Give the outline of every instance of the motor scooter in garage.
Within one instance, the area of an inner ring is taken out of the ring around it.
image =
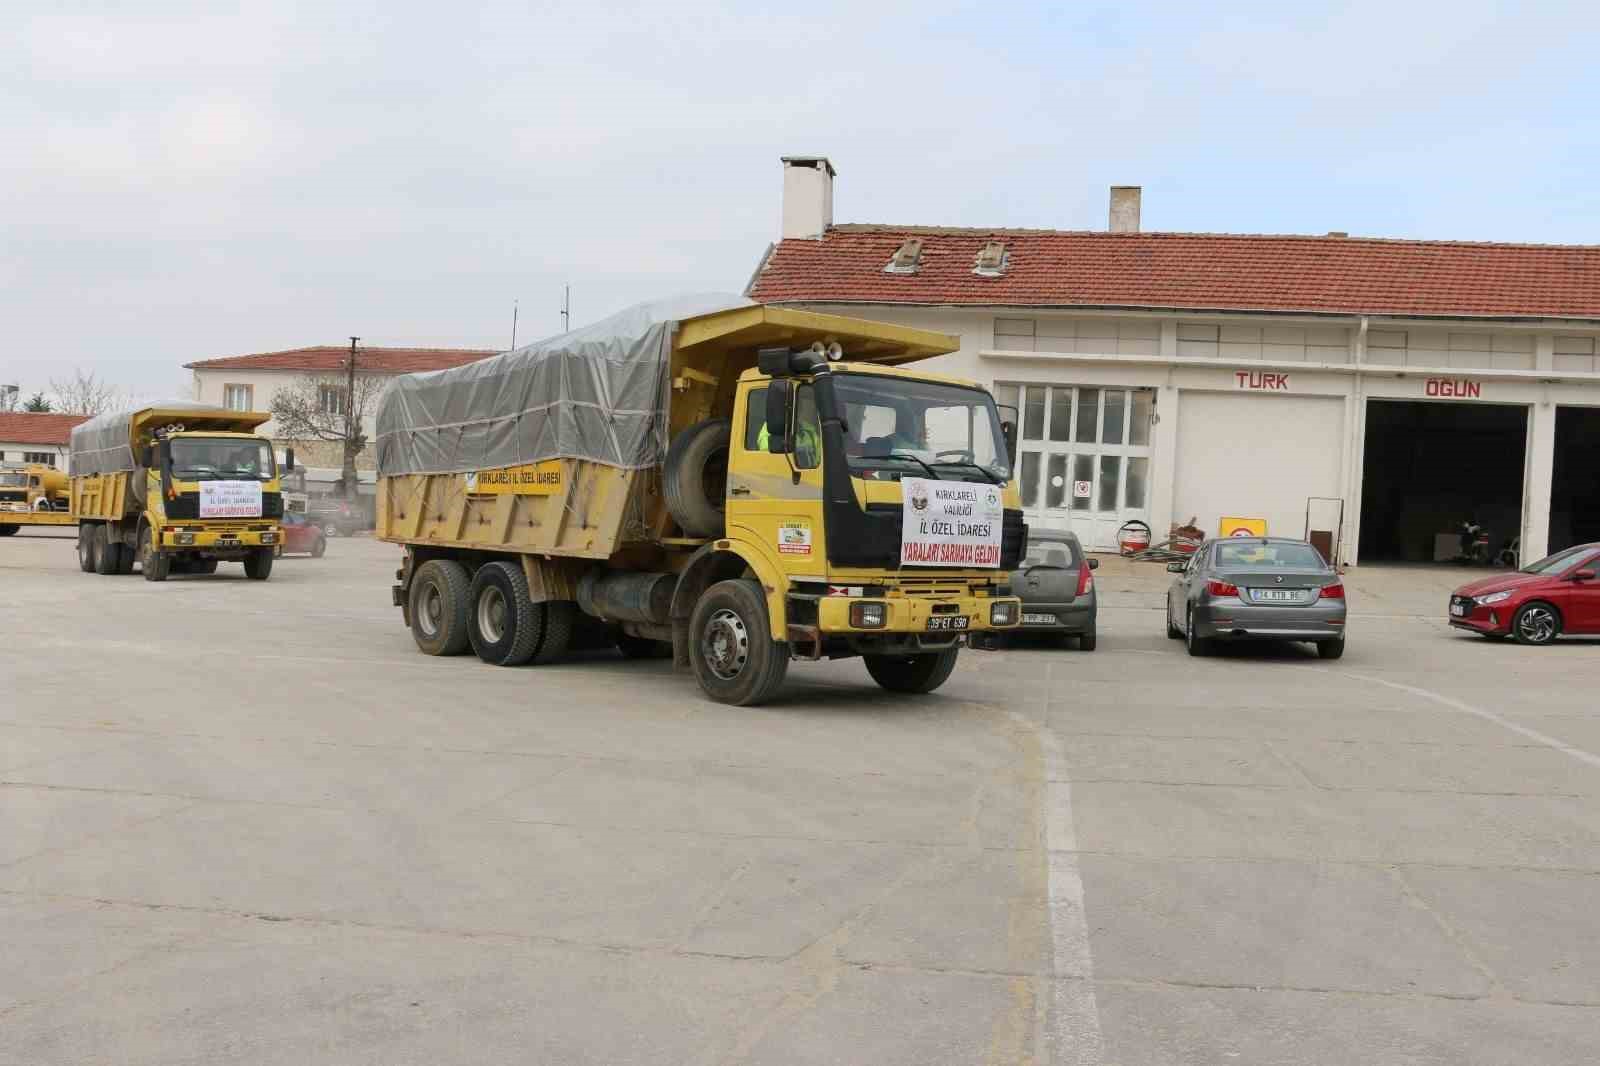
[[[1464,565],[1491,566],[1493,559],[1493,553],[1490,547],[1491,538],[1487,528],[1470,519],[1461,523],[1459,527],[1460,551],[1454,562]]]

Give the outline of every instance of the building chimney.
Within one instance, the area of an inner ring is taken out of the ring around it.
[[[1141,186],[1111,186],[1110,192],[1109,231],[1115,233],[1136,233],[1140,231]]]
[[[781,157],[784,177],[782,199],[782,238],[820,239],[832,222],[834,169],[827,157],[813,156]]]

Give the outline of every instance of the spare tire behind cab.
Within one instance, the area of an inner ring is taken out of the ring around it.
[[[723,534],[729,450],[731,441],[731,420],[713,419],[698,423],[679,433],[670,443],[663,470],[664,494],[669,512],[687,536],[712,537]]]

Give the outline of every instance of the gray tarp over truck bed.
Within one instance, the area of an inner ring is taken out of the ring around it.
[[[455,369],[401,376],[385,391],[377,412],[377,463],[380,476],[426,473],[456,473],[513,466],[561,458],[587,460],[629,470],[661,463],[666,451],[669,364],[675,327],[684,319],[754,304],[741,296],[698,294],[635,305],[595,324]]]
[[[149,410],[235,415],[237,413],[221,411],[215,406],[174,399],[155,404],[146,404],[134,410],[104,413],[73,428],[70,435],[69,476],[85,476],[133,471],[138,468],[131,446],[131,431],[134,420]]]

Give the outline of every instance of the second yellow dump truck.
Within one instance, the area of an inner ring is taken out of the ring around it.
[[[0,536],[13,536],[22,526],[71,525],[75,521],[69,514],[68,477],[52,467],[41,464],[29,464],[25,466],[0,468]]]
[[[128,574],[138,565],[147,581],[163,581],[172,573],[214,573],[220,560],[242,562],[248,578],[267,580],[281,536],[282,498],[272,443],[254,432],[271,415],[227,410],[173,400],[157,406],[98,416],[72,429],[69,465],[71,514],[79,524],[78,551],[81,570],[103,574]]]
[[[1010,470],[1008,435],[990,393],[977,385],[914,370],[908,363],[956,350],[954,337],[879,323],[704,297],[638,306],[596,325],[462,368],[399,378],[386,393],[378,414],[378,537],[406,547],[393,596],[422,651],[436,656],[473,650],[490,664],[548,662],[564,656],[576,626],[605,624],[625,655],[648,656],[669,648],[713,700],[759,704],[779,690],[790,661],[863,657],[873,679],[891,691],[929,693],[951,676],[960,648],[1017,625],[1021,608],[1007,584],[1025,549],[1026,529]]]

